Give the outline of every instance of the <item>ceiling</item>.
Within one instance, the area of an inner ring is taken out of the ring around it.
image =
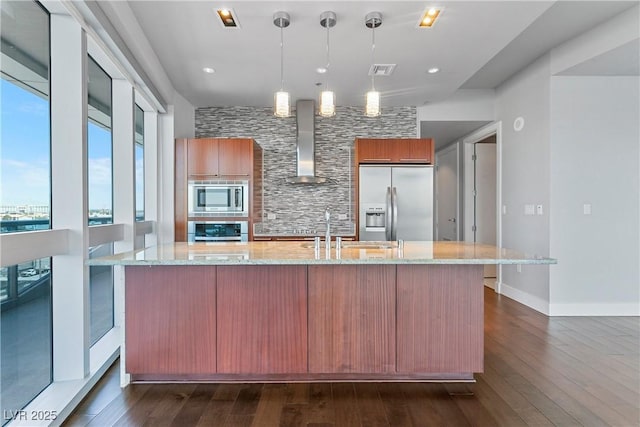
[[[230,2],[206,1],[131,1],[130,6],[176,90],[195,106],[270,106],[273,101],[273,93],[280,88],[280,30],[273,23],[273,13],[282,10],[291,14],[291,25],[284,30],[284,86],[293,99],[317,98],[320,84],[327,84],[335,91],[338,105],[364,105],[364,93],[372,86],[368,71],[371,64],[371,30],[364,26],[364,16],[371,11],[381,11],[384,20],[376,32],[375,64],[398,64],[393,74],[387,77],[376,77],[375,88],[381,92],[383,106],[421,105],[446,98],[459,89],[492,89],[552,48],[635,5],[639,1],[459,1],[437,2],[445,8],[432,29],[416,28],[420,16],[432,3],[424,1],[352,1],[330,2],[306,1],[236,1]],[[330,30],[330,65],[328,74],[320,75],[315,70],[326,63],[326,31],[319,23],[320,14],[328,9],[337,13],[337,25]],[[224,29],[219,21],[214,9],[232,6],[240,24],[240,29]],[[576,70],[578,74],[589,73],[590,65],[607,75],[618,74],[606,58]],[[615,56],[626,73],[633,71],[633,46]],[[208,75],[202,71],[203,67],[213,67],[216,72]],[[431,66],[442,70],[435,74],[426,73]]]

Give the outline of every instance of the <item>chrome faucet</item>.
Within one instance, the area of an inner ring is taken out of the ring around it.
[[[331,244],[330,223],[330,219],[331,215],[328,206],[325,211],[326,231],[325,237],[326,245],[327,248],[330,248]]]

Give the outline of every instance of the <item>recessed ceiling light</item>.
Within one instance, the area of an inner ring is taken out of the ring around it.
[[[204,67],[203,70],[206,73],[212,74],[215,73],[215,69],[208,67]]]
[[[433,67],[428,69],[428,73],[433,74],[439,72],[439,68],[435,67]]]
[[[430,7],[423,13],[417,25],[418,28],[431,28],[435,23],[437,19],[441,13],[443,8],[434,7]]]
[[[223,8],[215,10],[224,28],[239,28],[239,23],[237,17],[232,9]]]
[[[326,73],[327,72],[327,68],[323,67],[318,67],[316,70],[317,73],[322,74]]]

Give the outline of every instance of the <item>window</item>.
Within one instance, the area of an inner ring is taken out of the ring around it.
[[[144,193],[145,189],[144,182],[144,112],[137,104],[135,107],[135,211],[136,209],[135,216],[136,221],[145,221],[144,198]]]
[[[113,271],[112,266],[89,266],[90,284],[90,307],[91,345],[95,344],[104,335],[114,326],[114,304]],[[113,254],[113,243],[109,243],[98,246],[89,249],[89,258],[96,258]]]
[[[50,258],[45,258],[0,269],[0,336],[1,340],[0,353],[1,376],[0,381],[0,410],[2,414],[14,413],[22,408],[52,382],[52,312]],[[9,421],[10,417],[4,417],[2,421]]]
[[[112,84],[110,76],[89,56],[88,61],[88,134],[87,138],[88,172],[88,191],[89,225],[113,223],[113,161],[112,138]]]
[[[0,27],[3,31],[0,52],[0,113],[2,120],[0,135],[0,233],[25,232],[50,228],[51,176],[49,45],[50,33],[49,14],[35,1],[2,1]],[[20,410],[52,382],[52,314],[50,257],[0,268],[0,411],[4,414]],[[2,417],[3,424],[9,421],[11,417]]]
[[[0,233],[50,229],[51,169],[49,78],[49,16],[36,2],[3,2],[0,26],[2,28],[0,99],[2,123],[0,134]]]

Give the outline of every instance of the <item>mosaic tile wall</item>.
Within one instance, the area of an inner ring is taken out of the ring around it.
[[[332,234],[350,235],[355,233],[353,146],[356,137],[388,138],[401,137],[416,137],[416,107],[385,108],[379,118],[365,118],[361,107],[337,107],[334,118],[316,117],[316,137],[315,144],[316,175],[333,179],[333,183],[306,185],[287,184],[284,179],[296,175],[296,127],[295,116],[287,118],[275,118],[271,108],[247,107],[211,107],[197,108],[195,115],[195,137],[253,137],[264,150],[263,224],[256,229],[257,233],[274,235],[281,234],[323,234],[325,230],[324,213],[326,206],[331,210]],[[275,215],[275,219],[268,219],[268,215]],[[339,214],[347,218],[339,220]]]

